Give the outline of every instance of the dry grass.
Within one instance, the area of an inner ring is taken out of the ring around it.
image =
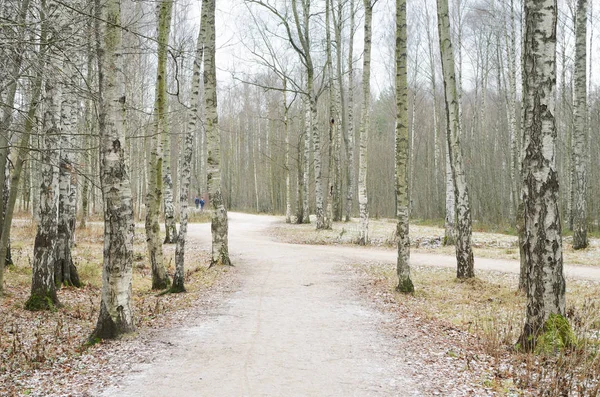
[[[57,365],[69,365],[70,360],[80,353],[97,320],[101,289],[103,226],[90,223],[86,229],[78,229],[73,256],[84,286],[80,288],[62,288],[57,295],[62,306],[51,312],[29,312],[23,308],[28,296],[31,283],[31,262],[35,229],[30,222],[17,222],[12,232],[13,265],[5,272],[5,295],[0,302],[0,395],[12,395],[28,392],[19,386],[36,370],[46,370]],[[151,289],[151,273],[147,260],[143,230],[137,228],[134,243],[133,302],[137,327],[157,327],[168,322],[169,315],[192,306],[199,296],[218,282],[226,269],[207,269],[209,255],[196,244],[188,244],[186,270],[186,294],[168,294],[160,297]],[[165,262],[171,275],[174,270],[174,245],[165,246]]]
[[[325,245],[338,244],[355,244],[358,239],[358,219],[354,219],[350,222],[335,222],[331,230],[315,231],[314,220],[311,218],[312,224],[290,225],[281,222],[275,225],[271,232],[280,240],[292,243]],[[519,259],[518,241],[516,236],[508,234],[494,233],[474,231],[472,241],[474,253],[477,257],[515,260]],[[410,224],[411,248],[417,252],[425,252],[454,255],[454,246],[443,246],[444,229],[434,225]],[[594,266],[600,266],[600,239],[590,238],[590,248],[576,251],[571,247],[572,237],[564,237],[563,253],[565,262],[571,264]],[[381,247],[392,247],[396,245],[395,235],[396,221],[392,219],[382,219],[376,220],[370,219],[369,223],[370,245]]]
[[[402,305],[432,321],[446,323],[477,336],[485,354],[493,357],[494,367],[492,372],[495,378],[487,381],[486,386],[492,386],[500,395],[510,395],[509,391],[516,387],[523,393],[530,395],[558,396],[563,395],[596,396],[600,391],[600,358],[598,354],[600,331],[600,284],[586,281],[567,280],[567,315],[579,342],[574,348],[549,355],[543,354],[525,354],[515,351],[515,345],[523,326],[526,298],[523,294],[516,291],[518,280],[516,275],[493,272],[478,272],[478,278],[462,282],[456,279],[454,269],[421,266],[413,268],[413,280],[417,289],[413,295],[407,296],[394,292],[393,297],[397,305]],[[356,265],[356,269],[371,279],[376,291],[393,291],[397,282],[394,266],[387,264]]]

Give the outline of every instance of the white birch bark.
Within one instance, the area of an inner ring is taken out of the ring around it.
[[[303,179],[304,194],[303,195],[303,214],[304,218],[302,223],[310,223],[309,191],[310,175],[310,170],[309,166],[310,162],[312,121],[310,110],[308,104],[308,99],[305,102],[305,126],[304,149]]]
[[[24,128],[20,141],[16,159],[14,169],[10,177],[10,190],[9,194],[2,226],[3,232],[0,239],[0,286],[2,283],[2,272],[8,263],[7,253],[9,253],[10,235],[15,205],[19,189],[19,186],[24,165],[30,155],[29,151],[30,137],[36,123],[36,114],[40,100],[46,57],[47,45],[42,44],[37,55],[37,72],[34,80],[29,103],[29,108],[26,116]],[[47,23],[42,23],[40,35],[40,43],[46,43],[47,39],[46,31],[47,27]],[[29,188],[24,180],[25,189]]]
[[[300,43],[300,48],[293,41],[291,34],[287,25],[288,35],[296,51],[300,56],[306,71],[306,90],[308,98],[308,105],[311,121],[310,125],[311,129],[312,146],[315,187],[315,196],[316,230],[324,229],[325,223],[325,216],[324,199],[322,181],[322,170],[321,147],[320,135],[318,127],[317,108],[317,93],[315,87],[315,72],[311,53],[310,22],[311,14],[310,1],[302,0],[302,20],[298,11],[297,0],[292,0],[292,8],[297,36]]]
[[[167,140],[166,136],[168,132],[166,86],[167,75],[166,70],[168,40],[172,6],[172,0],[161,0],[158,6],[157,40],[158,44],[158,58],[154,110],[154,125],[155,133],[151,140],[151,151],[149,169],[149,180],[147,193],[146,216],[145,226],[147,238],[147,244],[152,273],[152,289],[164,289],[169,287],[170,281],[164,264],[162,242],[159,221],[161,203],[164,198],[164,171],[167,166],[164,153],[170,149],[164,146]]]
[[[443,241],[445,245],[454,245],[456,232],[455,227],[455,218],[456,220],[455,207],[454,184],[451,167],[449,145],[448,139],[441,139],[444,149],[444,162],[445,210],[444,226],[445,232]],[[430,64],[431,82],[431,87],[434,107],[433,111],[434,137],[436,144],[434,156],[439,156],[440,146],[438,137],[440,134],[439,121],[437,113],[438,107],[437,86],[437,82],[434,52],[434,38],[429,24],[427,21],[426,26]],[[429,13],[426,6],[426,18],[429,22]]]
[[[25,305],[27,310],[51,310],[59,303],[56,293],[56,286],[54,280],[54,263],[57,233],[58,191],[58,170],[56,162],[60,154],[59,142],[60,136],[61,97],[62,93],[61,85],[57,78],[55,71],[60,66],[58,54],[52,51],[52,56],[50,56],[45,66],[45,84],[43,126],[43,143],[41,151],[42,164],[40,194],[40,221],[38,225],[34,246],[31,293]],[[55,1],[49,0],[44,11],[46,28],[48,33],[48,42],[59,41],[61,20],[58,5]]]
[[[185,274],[184,270],[185,262],[185,247],[187,235],[188,223],[188,217],[189,189],[191,182],[192,161],[195,137],[201,134],[198,127],[200,95],[200,80],[203,54],[204,50],[204,30],[200,29],[198,35],[192,74],[190,102],[188,113],[188,122],[184,144],[184,152],[180,164],[181,179],[180,184],[180,228],[176,243],[175,258],[175,271],[172,284],[170,290],[173,293],[185,292]]]
[[[17,50],[7,62],[10,72],[3,76],[8,78],[9,82],[2,81],[3,85],[3,91],[7,91],[5,96],[0,95],[0,101],[5,105],[1,116],[0,123],[0,186],[3,190],[7,184],[7,167],[9,152],[9,138],[11,135],[11,128],[15,107],[15,100],[18,87],[18,81],[21,74],[21,69],[25,52]],[[26,38],[26,22],[30,4],[30,0],[22,0],[17,15],[16,33],[15,38],[17,43],[23,43]],[[6,242],[1,248],[5,253],[3,263],[10,263],[10,243],[7,235]],[[4,218],[6,214],[5,197],[3,193],[0,202],[0,225],[4,225]],[[0,295],[2,295],[3,289],[4,264],[0,268]],[[0,75],[4,75],[4,72],[0,72]],[[34,213],[34,218],[38,215]]]
[[[361,245],[366,245],[369,240],[368,228],[369,224],[368,202],[367,191],[367,172],[368,150],[368,140],[370,125],[370,110],[371,98],[370,82],[371,42],[372,34],[371,30],[372,16],[372,9],[373,5],[370,0],[363,0],[365,10],[364,25],[364,43],[362,88],[363,94],[363,105],[361,113],[359,154],[358,196],[360,218],[358,242]]]
[[[587,228],[587,129],[587,82],[586,78],[587,62],[587,0],[577,0],[575,43],[574,84],[574,122],[573,141],[574,183],[573,228],[573,249],[582,249],[588,247]]]
[[[330,0],[326,0],[326,23],[325,27],[326,31],[327,74],[329,93],[329,131],[328,160],[327,181],[328,179],[326,212],[324,220],[323,229],[331,229],[333,220],[334,191],[336,183],[335,178],[335,164],[334,160],[335,146],[335,139],[337,111],[335,107],[334,79],[332,55],[331,30],[331,13]]]
[[[457,278],[462,279],[474,277],[474,262],[471,244],[472,227],[471,220],[471,210],[460,142],[460,130],[459,111],[456,80],[454,69],[454,57],[452,45],[450,38],[450,27],[447,0],[437,0],[438,26],[443,76],[446,107],[446,114],[451,168],[454,182],[456,214],[457,214],[456,239]]]
[[[396,47],[395,51],[396,59],[396,115],[395,138],[395,180],[397,208],[397,227],[396,231],[398,239],[397,246],[398,253],[397,262],[397,268],[398,284],[396,288],[399,292],[409,293],[414,291],[414,286],[410,276],[409,202],[408,179],[407,171],[409,158],[408,135],[408,115],[407,107],[408,95],[407,72],[407,41],[406,0],[396,0]]]
[[[122,31],[120,27],[121,0],[108,0],[103,3],[95,0],[96,12],[95,19],[98,48],[97,50],[99,94],[100,172],[104,207],[104,249],[102,278],[103,282],[99,315],[97,325],[89,340],[115,337],[134,330],[133,312],[131,306],[134,221],[129,174],[126,166],[124,146],[125,139],[123,126],[124,120],[125,90],[122,72]]]
[[[353,205],[356,175],[355,174],[355,160],[354,151],[355,147],[354,128],[354,85],[353,50],[355,15],[354,0],[349,0],[350,11],[349,15],[350,19],[349,26],[348,68],[348,96],[347,117],[347,140],[346,144],[348,168],[347,173],[347,185],[345,221],[349,223]]]
[[[163,181],[163,198],[165,222],[165,236],[164,243],[171,244],[176,242],[177,235],[176,224],[174,215],[175,211],[173,193],[173,180],[171,172],[171,140],[169,128],[168,103],[166,92],[168,83],[167,79],[166,66],[167,50],[171,28],[173,0],[162,0],[159,5],[158,32],[158,61],[160,70],[157,79],[157,89],[160,90],[160,98],[157,102],[159,119],[159,129],[162,141]]]
[[[555,114],[556,56],[556,32],[557,6],[555,0],[525,0],[524,77],[523,82],[524,130],[523,152],[524,156],[522,164],[524,180],[523,187],[523,195],[526,239],[524,245],[528,268],[527,305],[525,325],[520,340],[521,347],[529,350],[535,346],[537,336],[544,330],[545,324],[551,314],[565,315],[565,282],[563,272],[563,263],[561,229],[558,202],[558,173],[556,167],[556,129]]]
[[[220,144],[221,140],[218,122],[217,107],[217,89],[215,55],[215,0],[202,0],[202,17],[201,28],[205,39],[204,62],[204,100],[206,120],[206,131],[208,148],[207,167],[207,181],[209,200],[213,207],[212,222],[212,256],[210,266],[221,265],[231,265],[228,250],[228,223],[227,214],[221,190],[221,163]]]
[[[289,112],[289,106],[287,102],[287,78],[283,77],[283,95],[284,117],[283,121],[284,127],[284,137],[285,141],[284,156],[285,190],[286,223],[291,223],[292,212],[291,197],[290,165],[289,157],[290,149],[289,122],[288,114]]]
[[[347,122],[344,116],[345,105],[342,63],[343,65],[342,48],[343,14],[344,4],[342,0],[338,0],[337,5],[338,7],[337,16],[335,10],[333,0],[331,0],[333,26],[335,34],[336,56],[335,82],[334,83],[335,96],[336,118],[337,122],[335,136],[334,158],[335,166],[335,177],[334,206],[334,221],[341,221],[343,215],[344,207],[342,195],[342,162],[341,158],[342,154],[342,137],[347,132]]]
[[[76,147],[76,136],[78,129],[78,112],[77,87],[79,83],[79,57],[78,53],[73,53],[69,60],[63,61],[63,70],[69,80],[64,86],[61,110],[61,134],[60,141],[61,153],[59,163],[59,194],[57,240],[55,270],[55,282],[58,287],[62,284],[80,287],[79,277],[71,255],[71,249],[75,232],[76,220],[77,189],[76,156],[74,151]],[[67,23],[61,30],[66,37],[73,37],[74,30],[71,23]]]

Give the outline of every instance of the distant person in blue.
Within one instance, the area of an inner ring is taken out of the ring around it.
[[[201,211],[203,211],[203,206],[204,208],[205,203],[204,199],[200,199],[200,201],[199,202]]]
[[[198,209],[202,201],[201,199],[196,196],[194,201],[195,203],[196,209]],[[203,206],[203,203],[202,204]]]

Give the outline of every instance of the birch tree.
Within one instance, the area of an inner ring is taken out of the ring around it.
[[[189,187],[191,183],[191,178],[192,158],[195,138],[198,134],[198,124],[199,112],[198,105],[200,101],[200,80],[202,61],[204,49],[204,31],[201,27],[198,34],[192,75],[190,104],[188,112],[188,123],[185,138],[183,156],[181,160],[180,170],[181,174],[180,191],[180,228],[176,243],[175,260],[175,272],[173,278],[173,282],[170,289],[171,293],[185,292],[184,278],[185,248],[188,224],[188,213]]]
[[[9,150],[9,141],[11,125],[13,121],[15,106],[15,101],[19,80],[21,73],[24,52],[19,48],[8,50],[9,55],[7,71],[0,72],[1,79],[0,79],[6,94],[0,98],[4,106],[0,121],[0,188],[3,192],[6,185],[6,171],[8,162]],[[30,7],[30,0],[22,0],[17,13],[17,26],[15,37],[15,43],[24,43],[25,41],[27,15]],[[0,264],[0,295],[2,294],[4,269],[5,264],[10,262],[10,247],[8,235],[3,240],[7,241],[0,248],[5,253]],[[7,214],[4,197],[3,195],[0,204],[0,225],[4,226],[5,222],[4,219]],[[0,231],[0,233],[10,233],[3,227]]]
[[[462,279],[474,277],[474,259],[471,245],[472,225],[468,191],[463,161],[459,130],[460,130],[459,111],[454,63],[454,56],[452,44],[450,37],[450,27],[448,7],[448,0],[437,0],[438,30],[441,56],[446,108],[447,135],[450,158],[450,164],[453,176],[455,196],[455,205],[457,217],[456,236],[457,278]]]
[[[373,7],[376,1],[368,0],[363,1],[365,13],[364,20],[364,42],[363,65],[363,74],[362,83],[363,101],[359,134],[360,136],[359,155],[358,196],[360,218],[358,244],[364,245],[368,243],[369,239],[368,231],[369,219],[367,189],[367,172],[368,150],[368,139],[370,124],[370,107],[371,101],[370,78],[371,48],[371,43],[372,35],[371,28]]]
[[[524,246],[527,263],[528,278],[526,320],[519,342],[522,347],[529,350],[535,346],[538,335],[544,331],[546,322],[552,315],[565,316],[565,282],[563,274],[563,263],[561,229],[558,202],[558,175],[556,165],[556,139],[557,133],[555,117],[556,55],[556,31],[557,5],[555,0],[525,0],[525,23],[523,63],[523,99],[524,113],[523,136],[523,196],[526,238]]]
[[[396,290],[407,293],[415,291],[410,275],[410,266],[409,262],[410,254],[409,223],[408,176],[407,174],[409,157],[408,148],[408,130],[407,97],[408,93],[407,74],[407,35],[406,12],[406,0],[396,0],[396,121],[395,132],[396,136],[395,151],[397,218],[397,227],[396,231],[398,239],[397,246],[398,253],[397,262],[397,274],[399,281]]]
[[[347,131],[346,140],[347,162],[348,166],[347,175],[347,191],[346,198],[345,221],[350,221],[353,204],[356,177],[355,172],[354,147],[355,147],[354,128],[354,70],[353,47],[355,23],[355,15],[354,0],[348,0],[350,9],[349,14],[349,33],[348,56],[348,104],[346,108],[347,114]]]
[[[290,144],[289,121],[289,113],[290,105],[288,104],[287,93],[287,79],[284,75],[282,79],[283,93],[283,103],[284,117],[283,121],[284,129],[285,149],[284,160],[285,182],[285,211],[286,223],[291,223],[292,212],[291,199],[290,163],[289,156],[290,158]]]
[[[212,256],[210,266],[221,265],[231,265],[228,250],[228,226],[227,211],[224,204],[221,187],[221,171],[220,167],[221,161],[220,145],[221,143],[217,111],[217,94],[215,52],[215,0],[202,0],[202,13],[201,28],[205,39],[204,56],[204,101],[206,120],[206,132],[208,148],[207,167],[207,181],[209,200],[213,207],[212,220]]]
[[[332,56],[331,27],[331,13],[332,13],[330,0],[326,0],[326,22],[325,26],[326,32],[327,73],[329,92],[329,151],[328,178],[327,196],[328,195],[325,218],[323,226],[324,229],[331,229],[334,216],[334,209],[335,191],[337,184],[336,176],[334,167],[336,166],[335,157],[335,145],[337,124],[340,120],[337,120],[337,110],[335,102],[334,74]]]
[[[45,65],[45,81],[43,126],[42,173],[40,192],[40,221],[37,228],[34,246],[31,293],[25,305],[27,310],[50,310],[59,305],[54,278],[54,261],[57,235],[58,191],[58,169],[54,163],[60,154],[59,146],[61,113],[60,108],[62,91],[55,70],[60,67],[59,63],[60,59],[55,48],[50,48],[51,55]],[[47,33],[47,43],[56,43],[61,40],[60,33],[61,24],[65,22],[63,11],[54,0],[48,0],[44,12],[44,22]]]
[[[104,246],[101,301],[98,320],[89,340],[112,338],[135,330],[131,305],[132,285],[133,246],[134,227],[132,199],[128,169],[126,163],[124,146],[125,140],[123,125],[124,121],[125,91],[122,68],[121,0],[108,0],[102,4],[100,0],[95,0],[95,24],[97,47],[99,98],[100,173],[104,208]]]
[[[78,61],[80,57],[77,49],[69,54],[69,59],[63,60],[63,70],[65,74],[64,93],[61,108],[61,134],[60,141],[61,153],[59,161],[59,193],[56,261],[54,265],[55,270],[55,282],[57,286],[66,285],[80,286],[79,277],[71,255],[71,250],[74,238],[76,222],[77,189],[76,158],[74,150],[78,147],[76,140],[78,125],[78,98],[79,72],[80,66]],[[74,37],[74,22],[65,25],[61,30],[66,38]]]
[[[161,202],[163,198],[163,171],[167,167],[164,153],[170,150],[165,144],[169,142],[166,136],[168,132],[166,87],[167,83],[166,65],[167,61],[167,50],[172,8],[172,0],[161,0],[158,7],[158,24],[157,29],[158,55],[157,74],[155,90],[154,119],[154,126],[155,132],[151,139],[152,145],[149,167],[149,180],[147,194],[146,229],[148,252],[152,270],[152,289],[164,289],[168,287],[170,282],[163,260],[163,252],[159,221]]]
[[[169,39],[171,28],[171,24],[173,9],[173,0],[162,0],[159,6],[158,37],[158,49],[159,65],[161,65],[162,73],[156,77],[161,80],[157,86],[160,91],[160,101],[158,114],[159,118],[159,128],[162,139],[163,159],[163,182],[165,226],[165,236],[164,243],[171,244],[176,242],[177,236],[176,224],[174,215],[175,211],[173,195],[173,180],[171,170],[171,142],[168,113],[167,86],[168,86],[166,65],[167,63],[167,49],[169,45]]]
[[[572,205],[573,217],[573,249],[582,249],[588,247],[587,228],[587,153],[588,149],[587,136],[587,119],[588,115],[587,104],[587,81],[586,76],[587,62],[587,0],[577,0],[575,41],[574,88],[574,120],[573,143],[574,181],[574,201]]]

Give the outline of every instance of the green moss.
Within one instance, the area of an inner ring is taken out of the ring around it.
[[[52,311],[56,310],[55,304],[50,296],[37,294],[32,294],[25,304],[25,309],[32,311],[43,311],[47,310]]]
[[[414,291],[414,286],[412,281],[409,277],[405,279],[400,281],[397,287],[396,286],[396,291],[403,293],[413,293]]]
[[[544,325],[544,331],[538,336],[535,349],[537,353],[551,354],[557,352],[573,347],[577,343],[575,335],[567,319],[563,316],[559,314],[551,314],[550,316]]]
[[[91,335],[84,344],[83,347],[85,348],[93,346],[99,343],[103,340],[97,336]]]

